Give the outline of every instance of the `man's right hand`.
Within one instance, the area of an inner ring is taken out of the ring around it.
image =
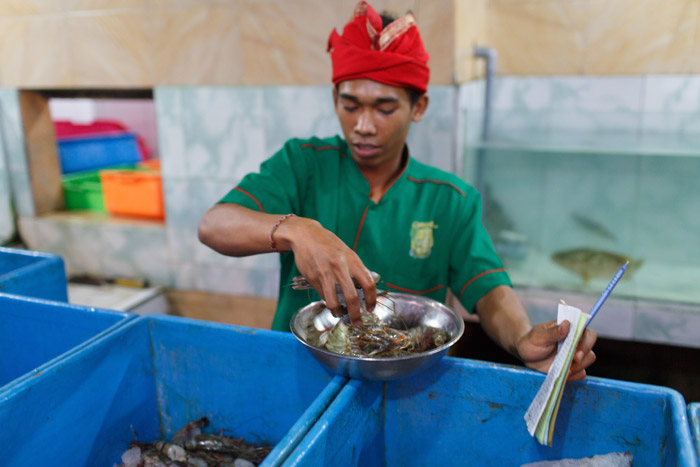
[[[345,298],[347,311],[353,324],[357,325],[361,324],[360,312],[361,304],[353,278],[360,285],[364,293],[367,310],[372,311],[376,304],[376,284],[370,271],[364,265],[358,255],[334,234],[312,219],[297,217],[291,217],[284,221],[277,229],[274,236],[279,249],[291,249],[294,253],[296,265],[300,272],[323,298],[328,308],[338,317],[343,313],[335,291],[338,284]]]
[[[335,235],[313,219],[293,216],[282,221],[273,234],[276,246],[279,251],[293,250],[296,264],[300,272],[323,298],[328,308],[338,315],[342,313],[336,292],[336,285],[340,286],[347,303],[347,310],[353,324],[360,324],[360,301],[357,290],[353,282],[353,277],[364,291],[366,306],[369,311],[374,309],[376,302],[376,285],[369,270],[365,267],[358,255]],[[271,252],[269,236],[274,225],[281,219],[283,215],[262,213],[233,203],[219,203],[207,211],[201,220],[198,233],[200,241],[222,254],[233,256],[243,256]]]

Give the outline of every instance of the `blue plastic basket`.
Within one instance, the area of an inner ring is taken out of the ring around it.
[[[8,390],[14,385],[21,384],[22,380],[33,378],[45,371],[50,366],[95,339],[115,329],[122,323],[135,316],[131,313],[103,310],[57,302],[0,293],[0,373],[0,393]]]
[[[250,442],[266,442],[276,445],[263,465],[279,465],[313,425],[347,380],[332,374],[313,358],[290,334],[165,316],[151,315],[136,319],[71,356],[34,379],[14,388],[9,394],[0,394],[0,426],[12,426],[13,430],[0,430],[3,465],[12,466],[38,465],[48,459],[54,465],[114,465],[138,433],[138,440],[147,442],[170,437],[189,421],[207,416],[212,423],[205,431],[241,437]]]
[[[545,376],[528,370],[447,357],[434,368],[414,377],[381,385],[352,381],[348,383],[314,427],[288,458],[287,465],[321,466],[378,465],[444,466],[481,465],[518,465],[536,461],[583,457],[614,452],[632,452],[635,466],[697,466],[686,415],[686,405],[680,393],[666,388],[590,377],[584,382],[567,384],[558,415],[552,447],[541,446],[528,432],[523,417]]]
[[[689,403],[688,406],[688,415],[693,441],[696,451],[697,456],[700,460],[700,403]]]
[[[58,139],[58,145],[61,168],[64,174],[80,171],[99,169],[121,164],[139,162],[141,158],[136,137],[133,133],[123,132],[104,134],[96,136],[76,136]]]
[[[59,256],[40,252],[0,247],[0,293],[8,293],[64,302],[68,300],[66,276],[63,260]]]

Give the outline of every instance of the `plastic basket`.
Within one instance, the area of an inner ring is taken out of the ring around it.
[[[138,433],[138,441],[150,442],[165,438],[169,440],[177,430],[191,421],[207,415],[212,424],[204,431],[240,437],[250,442],[267,442],[275,446],[263,465],[279,465],[315,422],[345,383],[346,379],[332,374],[311,356],[290,334],[151,314],[130,322],[71,356],[38,377],[25,382],[0,398],[0,426],[13,426],[12,430],[0,430],[0,444],[3,448],[3,464],[9,466],[39,465],[49,459],[53,465],[112,465],[120,462],[120,457]]]
[[[130,313],[98,309],[45,300],[0,293],[0,356],[0,394],[25,379],[35,378],[50,366],[77,349],[106,332],[116,329],[118,325],[134,316]]]
[[[159,159],[149,159],[143,161],[138,164],[138,167],[145,169],[152,170],[160,170],[161,166],[160,161]]]
[[[98,212],[106,212],[99,174],[97,171],[90,171],[72,174],[64,177],[62,181],[63,190],[66,210],[86,210]]]
[[[121,122],[113,120],[96,120],[88,124],[79,124],[68,121],[54,121],[54,126],[56,135],[59,139],[73,136],[98,135],[109,133],[129,131],[129,128]],[[135,134],[136,139],[141,157],[144,158],[149,157],[150,151],[146,144],[144,139],[139,135]]]
[[[116,132],[111,134],[75,136],[58,139],[58,146],[61,166],[63,174],[98,169],[125,163],[135,163],[140,161],[141,157],[134,133]]]
[[[688,415],[689,421],[691,428],[691,432],[694,444],[698,458],[700,459],[700,402],[696,403],[695,402],[688,404]]]
[[[0,292],[66,302],[68,300],[67,285],[64,263],[61,257],[53,254],[4,247],[0,247]]]
[[[615,452],[632,452],[635,466],[698,466],[686,417],[686,406],[681,394],[668,388],[589,377],[585,382],[567,384],[559,410],[552,447],[541,446],[528,432],[523,417],[545,376],[528,370],[447,357],[437,366],[417,376],[380,385],[350,381],[302,442],[288,458],[287,465],[321,466],[428,465],[518,465],[538,461],[584,457]]]
[[[111,214],[132,217],[139,217],[155,219],[165,219],[165,213],[161,176],[159,171],[144,169],[142,170],[100,170],[99,175],[101,181],[106,210]]]

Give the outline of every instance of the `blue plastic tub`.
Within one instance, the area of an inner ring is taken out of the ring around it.
[[[690,424],[693,441],[696,451],[697,455],[700,460],[700,403],[690,403],[688,406],[688,416]]]
[[[139,441],[170,439],[176,431],[190,421],[207,416],[212,423],[205,431],[241,437],[250,442],[267,442],[276,446],[265,460],[265,465],[279,465],[313,425],[345,383],[346,379],[332,374],[313,358],[290,334],[166,316],[150,315],[135,320],[71,356],[33,380],[26,381],[4,397],[0,396],[0,426],[12,426],[13,430],[0,430],[3,466],[37,465],[49,460],[52,465],[89,466],[111,466],[118,462],[137,432]]]
[[[80,349],[91,341],[115,329],[121,324],[135,315],[130,313],[105,310],[56,302],[0,293],[0,393],[19,383],[24,379],[34,378],[61,359]]]
[[[566,385],[557,420],[552,447],[541,446],[528,432],[523,417],[545,376],[523,369],[447,357],[433,369],[407,379],[383,384],[367,384],[354,380],[348,383],[314,427],[288,458],[287,465],[321,466],[374,465],[448,466],[477,465],[515,465],[544,460],[587,457],[592,455],[628,451],[634,455],[634,466],[696,466],[697,462],[692,443],[686,415],[686,406],[681,394],[667,388],[595,378]]]
[[[59,154],[62,173],[66,174],[76,172],[104,168],[120,164],[140,162],[141,158],[136,137],[133,133],[125,132],[114,132],[116,133],[88,136],[75,136],[58,139]]]
[[[63,259],[56,255],[33,251],[10,248],[0,247],[0,292],[66,302],[68,300],[66,276]]]

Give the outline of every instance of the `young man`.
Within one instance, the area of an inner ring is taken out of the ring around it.
[[[347,310],[354,324],[359,321],[360,300],[354,281],[362,287],[368,310],[375,307],[376,289],[370,270],[381,274],[384,289],[418,294],[444,301],[449,287],[469,312],[477,311],[484,329],[493,340],[532,368],[546,373],[556,353],[557,343],[568,334],[569,324],[546,323],[533,327],[517,296],[481,222],[481,201],[478,193],[458,177],[412,160],[405,142],[412,123],[421,120],[427,107],[428,59],[412,14],[386,22],[365,2],[360,2],[341,36],[334,29],[328,41],[333,65],[333,101],[345,138],[291,140],[261,167],[260,173],[250,174],[204,215],[199,228],[200,240],[223,255],[240,256],[281,251],[280,298],[272,329],[288,331],[291,316],[310,301],[308,291],[295,291],[289,285],[295,275],[304,275],[333,311],[340,311],[335,285],[339,285],[347,302]],[[569,380],[585,378],[585,370],[596,358],[591,349],[597,336],[587,329],[572,364]]]

